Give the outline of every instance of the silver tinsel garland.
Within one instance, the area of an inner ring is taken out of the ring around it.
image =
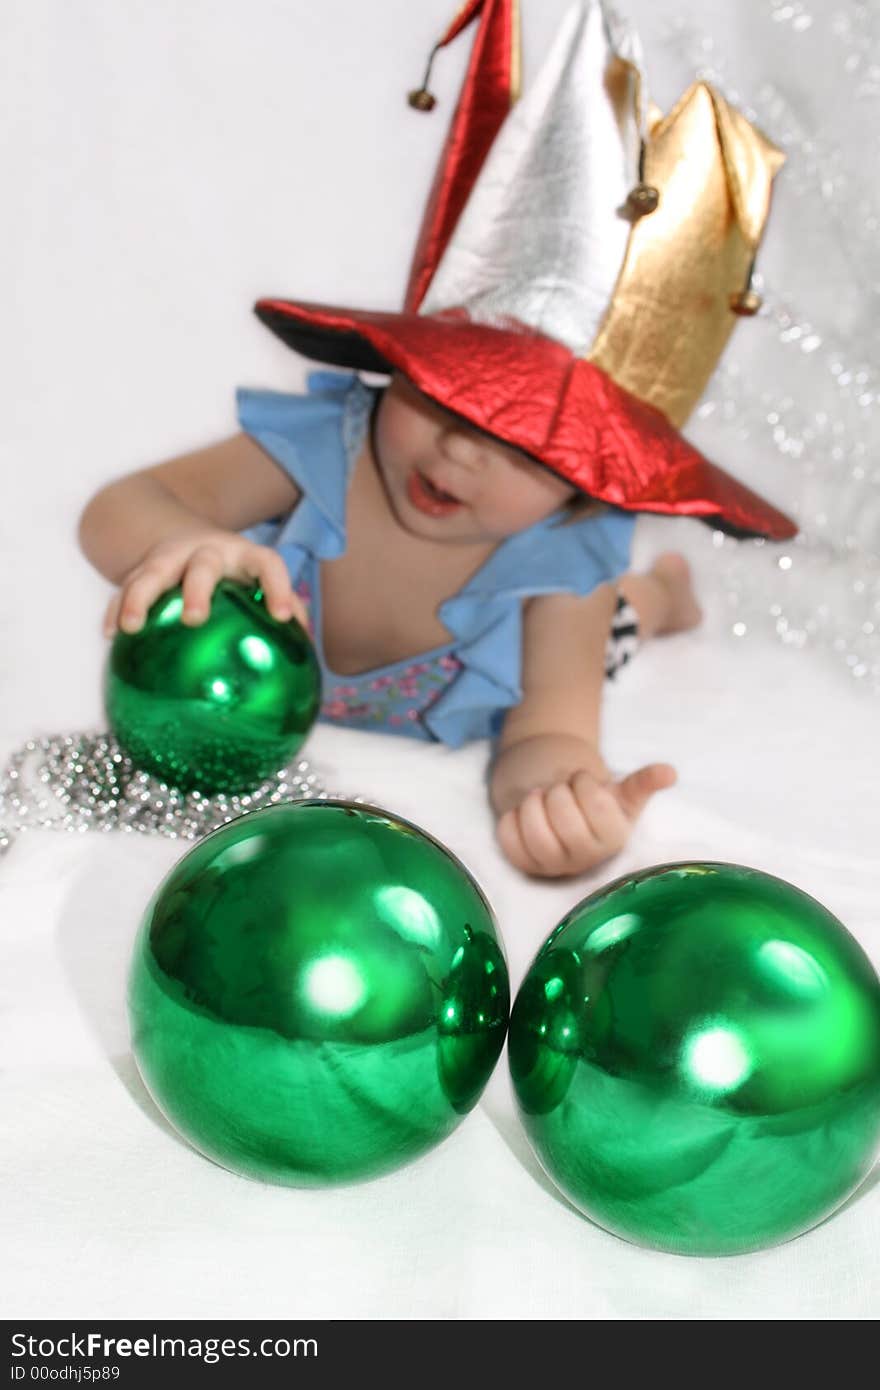
[[[196,840],[217,827],[251,811],[290,800],[327,799],[328,793],[305,759],[282,769],[247,794],[210,796],[195,790],[184,792],[137,768],[109,733],[90,731],[30,739],[11,755],[0,777],[0,854],[8,850],[15,834],[36,828],[74,832],[119,830],[163,835],[173,839]]]

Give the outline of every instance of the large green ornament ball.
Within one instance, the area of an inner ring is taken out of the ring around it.
[[[129,980],[129,1010],[134,1054],[146,1086],[169,1121],[203,1154],[235,1172],[265,1181],[306,1186],[370,1177],[409,1161],[447,1136],[477,1101],[502,1051],[509,1011],[508,975],[491,910],[471,876],[443,846],[411,824],[382,810],[343,801],[281,803],[246,815],[211,833],[180,860],[153,896],[137,939]]]
[[[209,618],[199,626],[184,625],[181,587],[167,591],[152,605],[143,628],[134,634],[117,633],[111,646],[105,676],[105,703],[109,723],[120,745],[138,766],[179,789],[238,794],[254,788],[293,759],[317,716],[320,700],[320,669],[309,638],[297,621],[279,622],[268,613],[260,590],[225,578],[214,589]]]
[[[868,1173],[880,1142],[880,982],[869,960],[847,930],[819,903],[786,882],[751,869],[717,862],[666,865],[620,879],[575,906],[538,952],[515,1002],[510,1025],[509,1056],[516,1097],[530,1141],[547,1173],[576,1207],[601,1226],[633,1242],[684,1254],[733,1254],[784,1241],[814,1226],[841,1204]]]

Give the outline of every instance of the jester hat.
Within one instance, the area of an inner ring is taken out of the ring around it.
[[[790,519],[703,456],[679,432],[704,389],[738,317],[755,313],[761,303],[750,287],[756,252],[768,214],[772,182],[783,154],[706,82],[696,82],[665,117],[648,103],[637,40],[598,0],[575,0],[534,86],[519,100],[519,26],[516,0],[467,0],[431,55],[479,17],[479,26],[464,83],[425,212],[402,312],[367,311],[271,298],[258,301],[254,311],[284,342],[307,357],[358,370],[402,373],[422,392],[478,429],[521,450],[593,498],[626,510],[693,516],[735,535],[787,539],[796,529]],[[412,106],[431,109],[426,85],[409,96]]]

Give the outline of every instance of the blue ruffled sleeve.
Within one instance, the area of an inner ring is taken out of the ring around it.
[[[242,533],[255,542],[277,548],[295,580],[308,558],[333,559],[345,551],[346,496],[350,474],[366,430],[374,394],[351,374],[316,372],[308,378],[309,395],[239,388],[236,395],[238,419],[242,427],[284,470],[303,494],[288,515],[257,523]]]
[[[555,516],[504,541],[487,563],[460,593],[442,604],[438,614],[456,640],[455,654],[464,664],[459,676],[425,714],[424,721],[433,736],[454,747],[475,739],[492,737],[499,731],[505,712],[522,700],[522,602],[528,598],[562,591],[585,596],[602,583],[613,580],[628,569],[635,516],[611,509],[566,525]]]

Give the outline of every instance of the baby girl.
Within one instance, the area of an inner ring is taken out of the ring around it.
[[[598,526],[599,518],[566,520],[576,489],[523,453],[469,427],[396,374],[379,399],[350,473],[345,512],[347,543],[343,555],[320,563],[321,652],[329,670],[342,678],[404,662],[412,665],[451,639],[437,611],[475,576],[505,541],[552,518],[559,526]],[[522,698],[504,717],[489,784],[499,840],[511,863],[532,874],[557,875],[583,872],[620,849],[650,795],[675,781],[672,767],[654,763],[617,780],[611,776],[599,750],[599,717],[607,641],[616,599],[614,586],[601,582],[586,595],[554,592],[522,600]],[[220,576],[259,580],[272,616],[310,622],[281,551],[237,533],[301,505],[302,488],[246,433],[111,483],[90,500],[80,523],[81,548],[103,575],[120,586],[107,611],[105,633],[138,631],[152,602],[167,588],[183,583],[184,623],[199,624],[208,616],[212,591]],[[616,586],[636,611],[640,637],[688,628],[699,619],[684,559],[662,555],[647,575],[625,575]],[[552,547],[555,529],[543,531]]]
[[[675,781],[674,769],[660,762],[612,776],[599,749],[602,683],[639,637],[682,631],[700,620],[685,560],[663,553],[645,575],[627,573],[635,512],[690,515],[737,535],[791,536],[790,520],[699,454],[679,433],[737,319],[759,307],[749,282],[781,154],[712,88],[697,82],[665,118],[649,109],[635,43],[616,28],[600,3],[577,0],[531,93],[517,102],[519,60],[512,0],[463,5],[441,45],[479,16],[480,30],[414,257],[404,310],[396,314],[263,299],[256,312],[291,348],[350,373],[314,373],[307,395],[239,391],[239,435],[111,483],[90,500],[79,525],[83,552],[119,589],[107,612],[106,630],[137,631],[161,591],[182,582],[185,623],[204,622],[215,584],[224,575],[259,581],[272,616],[309,624],[324,677],[322,718],[458,745],[480,737],[494,740],[489,789],[500,845],[512,864],[530,875],[557,876],[587,872],[620,849],[649,798]],[[364,386],[358,371],[378,371],[391,379],[384,391]],[[424,88],[410,98],[422,110],[433,102]]]

